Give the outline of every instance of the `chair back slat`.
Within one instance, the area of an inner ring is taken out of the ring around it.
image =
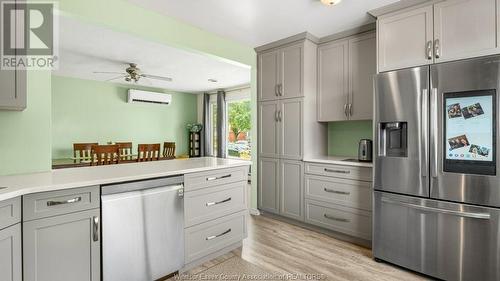
[[[104,165],[118,164],[120,162],[119,151],[119,146],[115,144],[116,145],[96,145],[92,146],[92,158],[91,165],[95,166]]]
[[[120,160],[128,160],[132,159],[132,142],[116,142],[115,144],[119,146],[119,152]]]
[[[157,143],[159,144],[139,144],[138,147],[138,156],[137,161],[140,162],[151,161],[155,161],[159,160],[160,156],[160,152],[161,144]]]
[[[75,161],[80,160],[91,160],[92,156],[91,154],[92,146],[94,145],[98,145],[98,143],[74,143],[73,146],[73,156]]]
[[[164,142],[163,157],[167,159],[175,159],[175,152],[176,146],[175,142]]]

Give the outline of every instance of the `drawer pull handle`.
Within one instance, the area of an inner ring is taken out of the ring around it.
[[[323,170],[326,172],[336,173],[349,174],[350,174],[350,171],[344,170],[337,170],[326,168]]]
[[[229,178],[233,175],[229,174],[227,175],[226,175],[218,177],[210,177],[206,178],[206,181],[210,181],[222,179],[227,178]]]
[[[350,192],[339,191],[326,188],[324,188],[325,193],[326,192],[338,194],[345,195],[350,195]]]
[[[336,221],[343,222],[350,222],[350,220],[348,219],[334,217],[329,215],[325,213],[324,216],[325,218]]]
[[[83,199],[80,197],[75,197],[75,198],[63,201],[47,201],[47,206],[53,206],[67,204],[71,204],[76,203],[81,201]]]
[[[95,242],[99,241],[99,217],[95,216],[94,218],[93,216],[93,241]]]
[[[224,203],[231,201],[233,199],[230,197],[226,199],[221,201],[215,202],[207,202],[206,205],[208,207]]]
[[[211,236],[206,237],[206,239],[207,241],[220,237],[229,233],[233,230],[229,229],[224,232],[217,235]]]

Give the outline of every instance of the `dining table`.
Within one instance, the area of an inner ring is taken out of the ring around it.
[[[52,169],[60,169],[71,168],[84,167],[91,166],[92,160],[87,158],[80,158],[70,157],[68,158],[64,158],[52,159]],[[137,162],[138,156],[137,154],[132,154],[126,155],[121,156],[118,164],[133,163]],[[171,160],[176,158],[166,157],[160,157],[159,160]]]

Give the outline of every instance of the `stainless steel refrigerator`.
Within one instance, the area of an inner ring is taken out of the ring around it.
[[[496,142],[499,138],[498,121],[500,78],[500,56],[453,62],[382,73],[375,78],[374,208],[373,251],[375,259],[385,261],[438,278],[448,280],[500,280],[500,171],[497,161],[500,155]]]

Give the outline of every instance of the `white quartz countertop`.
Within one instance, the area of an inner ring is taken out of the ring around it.
[[[242,160],[224,159],[209,157],[200,158],[180,159],[149,162],[133,163],[104,166],[85,167],[53,170],[48,172],[15,175],[9,176],[0,176],[0,201],[31,193],[50,191],[105,184],[148,179],[153,178],[185,174],[242,166],[250,166],[251,162]]]
[[[347,166],[368,167],[373,167],[373,164],[370,162],[359,162],[356,157],[352,157],[332,156],[313,156],[315,157],[310,157],[304,158],[304,162],[320,163],[329,164],[342,165]],[[353,159],[357,161],[343,161],[347,159]]]

